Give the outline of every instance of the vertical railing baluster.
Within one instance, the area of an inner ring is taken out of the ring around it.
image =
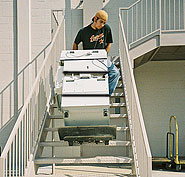
[[[131,10],[132,12],[132,24],[131,37],[131,42],[133,42],[133,15],[134,17],[133,12],[133,6]]]
[[[12,103],[11,105],[12,100],[12,96],[11,91],[12,91],[11,86],[10,84],[9,93],[10,97],[9,98],[9,103],[10,101],[9,106],[9,116],[10,114],[9,119],[11,119],[11,115]]]
[[[11,154],[12,147],[12,143],[9,150],[9,177],[11,177],[11,172],[12,168],[11,170],[11,165],[12,161],[11,160],[11,156],[12,152]]]
[[[32,144],[32,99],[31,97],[30,104],[30,120],[29,118],[30,124],[30,144],[29,142],[30,147],[29,150],[30,150],[29,154],[31,154],[31,152],[32,148],[31,150]]]
[[[22,120],[21,124],[22,122],[21,127],[21,135],[22,133],[21,138],[21,155],[22,153],[21,160],[21,173],[23,177],[24,175],[24,171],[23,173],[24,167],[23,169],[24,163],[24,148],[23,150],[24,146],[24,121],[23,123],[24,119],[24,115]]]
[[[135,11],[136,16],[135,14],[136,18],[135,17],[136,21],[135,24],[136,22],[136,32],[135,30],[136,34],[136,38],[135,36],[136,39],[134,40],[137,40],[138,33],[137,35],[138,31],[138,28],[137,30],[138,24],[137,26],[138,20],[137,21],[138,16],[137,13],[138,9],[137,11],[138,5],[136,3],[136,13]]]
[[[45,60],[46,52],[46,48],[44,51],[44,58]]]
[[[167,30],[167,0],[164,0],[164,20],[165,30]],[[166,18],[165,19],[165,17],[166,17]]]
[[[1,122],[0,129],[3,125],[3,92],[1,95]]]
[[[171,18],[171,8],[170,10],[171,6],[171,2],[172,1],[168,0],[169,4],[168,13],[169,19],[168,17],[169,21],[169,28],[168,28],[170,31]]]
[[[154,31],[153,30],[152,26],[153,24],[152,16],[154,15],[152,15],[153,11],[152,4],[153,6],[153,1],[151,0],[151,24],[150,28],[151,28],[150,32]]]
[[[12,165],[13,167],[13,172],[12,170],[13,175],[12,176],[14,177],[15,169],[15,136],[13,141],[13,145],[12,149],[13,147],[12,151],[13,161]]]
[[[23,157],[24,162],[24,166],[22,167],[24,167],[24,171],[23,175],[24,175],[26,166],[26,124],[27,114],[27,110],[26,108],[26,113],[25,113],[23,121],[24,121],[23,125],[24,139],[23,137],[24,141],[24,147],[23,145],[24,151],[24,159]]]
[[[24,93],[25,95],[24,90],[24,81],[25,77],[24,72],[23,70],[22,83],[22,107],[24,104]]]
[[[37,75],[37,58],[35,61],[35,79]]]
[[[148,19],[147,16],[148,11],[147,8],[147,0],[146,1],[146,8],[145,6],[146,10],[146,25],[145,23],[146,27],[145,25],[146,30],[146,34],[148,34],[148,31],[147,26],[148,28],[147,19]]]
[[[175,12],[176,12],[175,8],[176,8],[175,0],[173,2],[174,6],[174,17],[173,22],[174,20],[173,25],[173,30],[175,30],[175,21],[176,13]]]
[[[142,38],[144,34],[143,29],[143,1],[141,1],[141,36]]]
[[[8,152],[5,160],[5,177],[9,176],[8,175],[8,162],[7,164],[8,159],[7,161],[8,157],[7,158],[8,154]]]
[[[181,26],[181,19],[180,21],[181,17],[181,5],[180,7],[181,2],[180,1],[182,0],[179,0],[179,8],[178,6],[179,10],[179,31],[181,29],[180,24]],[[185,2],[184,3],[185,5]]]
[[[126,11],[127,15],[127,42],[129,38],[128,37],[128,29],[129,31],[128,24],[128,10]]]
[[[159,14],[160,18],[159,17],[160,22],[160,32],[162,30],[161,27],[162,27],[161,24],[161,19],[162,21],[161,17],[162,19],[161,6],[161,0],[159,0],[159,8],[160,14],[159,12],[160,16]]]
[[[157,23],[156,19],[158,18],[156,16],[157,12],[156,14],[157,6],[157,1],[159,0],[154,0],[154,6],[155,6],[154,10],[154,14],[155,20],[154,18],[155,22],[154,31],[157,29],[156,24]]]
[[[21,174],[21,124],[18,130],[19,130],[19,141],[18,139],[19,143],[19,177]]]
[[[29,153],[28,148],[29,134],[28,124],[29,120],[29,103],[28,105],[27,117],[26,122],[26,161],[27,163],[28,162],[29,156],[28,151]],[[26,163],[26,168],[28,164]]]
[[[184,25],[183,23],[183,29],[185,29],[185,14],[184,15],[185,12],[181,14],[184,16],[182,18],[184,19],[183,21]],[[185,7],[185,4],[183,0],[182,4],[183,3],[182,5],[184,10]]]
[[[18,171],[18,131],[17,129],[16,136],[16,148],[15,146],[16,150],[15,151],[16,155],[15,153],[16,157],[15,159],[16,163],[15,165],[16,169],[16,177],[17,177]]]

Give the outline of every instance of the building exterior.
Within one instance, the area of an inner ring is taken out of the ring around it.
[[[179,129],[179,156],[185,156],[184,145],[185,147],[185,121],[184,117],[185,113],[185,51],[185,0],[155,0],[124,0],[98,0],[94,1],[86,0],[33,0],[17,1],[17,10],[15,0],[0,0],[0,68],[1,72],[0,81],[0,90],[2,90],[0,97],[1,112],[0,131],[0,137],[4,136],[0,141],[0,145],[4,147],[14,125],[16,121],[14,116],[15,112],[15,104],[21,110],[32,88],[33,84],[42,64],[50,49],[50,44],[59,25],[63,15],[65,20],[65,49],[71,49],[73,41],[78,31],[83,25],[91,22],[92,15],[99,9],[103,9],[107,11],[109,15],[108,24],[111,26],[114,38],[114,41],[109,56],[118,56],[122,49],[119,45],[119,18],[121,17],[127,42],[129,55],[132,66],[144,121],[151,151],[153,157],[166,157],[166,134],[169,130],[169,117],[174,114],[177,118]],[[17,74],[20,73],[17,79],[18,86],[16,91],[14,82],[10,83],[15,77],[17,67]],[[16,34],[16,12],[17,14],[17,24],[18,30]],[[24,69],[24,68],[30,61],[30,65]],[[18,93],[17,100],[15,91]],[[17,48],[17,58],[15,54]],[[17,44],[14,39],[17,39]]]

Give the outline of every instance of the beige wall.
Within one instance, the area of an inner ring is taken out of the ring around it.
[[[51,10],[60,10],[65,8],[65,0],[26,0],[22,1],[18,1],[18,72],[20,72],[28,63],[32,59],[51,41]],[[0,91],[6,86],[8,85],[13,78],[14,65],[13,50],[13,0],[0,0],[0,69],[1,73],[0,78]],[[2,116],[4,121],[0,121],[0,128],[13,114],[13,83],[11,89],[11,95],[9,87],[3,94],[3,98],[0,94],[0,120],[2,120]],[[23,79],[23,75],[19,76],[18,83],[18,92],[19,108],[23,103],[23,96],[25,100],[27,96],[34,80],[35,72],[35,64],[29,71],[28,68],[24,74],[24,86],[25,92],[22,91]],[[39,58],[37,64],[38,68],[40,67],[44,57],[43,53]],[[31,59],[29,57],[29,50],[31,47]],[[29,17],[29,9],[31,12],[31,17]],[[29,25],[29,18],[31,18],[31,22]],[[31,33],[31,44],[29,36]],[[29,6],[29,2],[31,2],[31,7]]]
[[[177,117],[179,128],[179,144],[180,142],[179,151],[179,155],[185,156],[185,150],[184,152],[185,142],[185,61],[179,61],[163,62],[165,61],[158,62],[152,61],[140,67],[135,69],[135,75],[139,96],[144,117],[147,132],[152,153],[153,156],[166,156],[166,134],[169,130],[169,117],[172,115],[176,115]]]
[[[32,23],[32,57],[35,57],[51,40],[51,10],[60,10],[65,8],[65,0],[33,0],[31,1],[32,13],[32,19],[31,17]]]
[[[0,90],[7,84],[13,79],[13,5],[12,0],[0,0],[0,69],[1,73],[0,78]]]

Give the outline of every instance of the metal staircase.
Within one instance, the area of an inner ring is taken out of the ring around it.
[[[125,176],[133,176],[134,170],[131,142],[129,126],[123,86],[121,75],[115,92],[111,95],[110,104],[110,115],[111,125],[116,125],[117,129],[117,139],[115,140],[109,141],[109,145],[105,145],[104,143],[94,143],[74,144],[73,146],[69,146],[67,142],[61,141],[59,139],[58,132],[58,128],[64,125],[62,114],[58,110],[56,105],[54,104],[50,106],[50,111],[46,117],[42,132],[40,136],[40,140],[38,144],[37,150],[35,154],[35,160],[34,158],[35,168],[39,177],[39,173],[43,170],[42,167],[48,165],[52,165],[50,173],[57,174],[57,166],[84,166],[111,167],[117,167],[123,170],[121,174]],[[119,68],[120,66],[120,57],[112,57],[111,59],[115,65]],[[72,175],[74,173],[68,172],[67,176],[68,175]],[[100,174],[109,174],[105,172]],[[96,174],[93,171],[92,174]]]

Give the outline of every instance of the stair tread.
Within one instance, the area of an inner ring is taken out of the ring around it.
[[[123,88],[123,84],[122,83],[118,83],[116,87],[117,88]]]
[[[127,118],[129,116],[126,114],[110,114],[110,118],[113,118],[111,119],[116,118]]]
[[[51,157],[47,157],[37,158],[34,160],[36,164],[49,164],[53,163],[60,164],[121,164],[128,164],[132,163],[132,159],[128,157],[124,157],[118,156],[120,157],[108,156],[95,156],[97,157],[89,158],[74,158],[66,159],[68,158]]]
[[[91,143],[86,144],[82,144],[82,146],[90,146],[103,147],[107,148],[112,147],[117,147],[124,146],[122,147],[128,146],[130,145],[130,141],[109,141],[109,145],[105,145],[104,143],[95,144]],[[44,146],[49,147],[54,146],[65,147],[69,147],[67,143],[66,145],[66,142],[62,141],[47,141],[43,142],[40,142],[40,146]],[[76,147],[75,145],[71,147]],[[79,146],[78,144],[77,146]]]
[[[51,103],[50,108],[57,108],[57,105],[56,104],[52,104]]]
[[[118,56],[113,56],[111,59],[112,62],[114,63],[119,61],[120,59],[120,57]]]
[[[124,97],[124,93],[114,93],[110,96],[113,97]]]
[[[50,115],[49,114],[48,119],[63,119],[62,115]]]
[[[122,107],[126,106],[126,103],[112,103],[111,102],[110,107]]]
[[[60,127],[56,128],[58,127],[54,128],[44,128],[44,131],[58,131],[58,128],[62,128]],[[128,127],[116,127],[117,131],[125,131],[129,129]]]

